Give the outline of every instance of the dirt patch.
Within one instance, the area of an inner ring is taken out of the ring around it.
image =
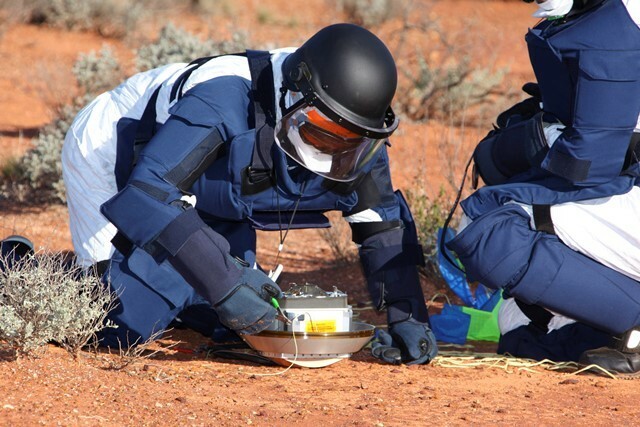
[[[189,331],[174,330],[151,347],[158,353],[117,370],[112,367],[122,359],[116,354],[83,352],[77,360],[52,344],[40,358],[16,360],[0,353],[0,425],[286,425],[517,425],[636,425],[640,417],[636,392],[640,392],[640,382],[550,371],[541,367],[517,368],[499,364],[460,368],[440,366],[390,366],[379,363],[365,351],[337,364],[318,370],[294,368],[280,375],[283,369],[208,357],[201,349],[211,344],[205,337]],[[0,40],[0,160],[23,153],[36,133],[52,116],[47,93],[66,86],[71,78],[70,68],[79,53],[99,49],[105,41],[127,60],[127,42],[103,39],[92,33],[73,33],[33,26],[15,25],[6,28]],[[532,6],[512,1],[440,1],[435,11],[452,30],[476,35],[469,47],[468,55],[509,67],[514,87],[532,78],[522,36],[528,26],[533,26]],[[453,161],[458,176],[471,147],[487,130],[437,124],[422,125],[403,122],[390,151],[395,186],[408,189],[421,179],[435,193],[441,185],[448,186],[445,161]],[[296,45],[315,29],[340,17],[323,2],[310,3],[302,12],[291,16],[292,2],[278,1],[261,3],[252,1],[249,8],[234,6],[230,16],[186,17],[179,23],[201,33],[223,35],[235,27],[250,28],[252,41],[270,40],[279,45]],[[347,291],[355,308],[367,308],[368,299],[359,265],[338,266],[329,248],[315,230],[290,232],[281,261],[286,267],[281,284],[310,282]],[[0,235],[20,233],[32,238],[37,246],[56,251],[72,249],[64,206],[27,207],[5,200],[0,205]],[[278,233],[260,233],[258,256],[267,269],[275,263]],[[454,351],[491,353],[496,347],[485,342],[462,348],[443,347],[442,358]],[[360,320],[381,325],[385,318],[372,310],[359,310]],[[427,299],[443,289],[438,283],[423,282]],[[156,29],[160,22],[146,24]],[[449,151],[456,146],[460,154]]]

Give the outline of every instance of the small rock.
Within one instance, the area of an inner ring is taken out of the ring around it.
[[[567,379],[562,381],[558,384],[578,384],[579,382],[579,380],[575,379]]]

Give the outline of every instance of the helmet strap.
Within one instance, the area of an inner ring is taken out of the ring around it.
[[[285,114],[286,107],[285,98],[288,90],[283,81],[282,85],[279,90],[280,94],[279,102],[279,106],[283,117]]]
[[[285,101],[288,90],[284,85],[280,89],[281,95],[279,101],[279,106],[283,117],[287,116],[288,114],[297,109],[307,102],[305,100],[303,97],[290,106],[286,108],[286,103]]]

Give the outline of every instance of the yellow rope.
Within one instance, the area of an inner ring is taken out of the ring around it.
[[[432,362],[433,365],[438,367],[459,369],[466,369],[482,367],[501,369],[508,373],[513,373],[517,371],[524,371],[534,373],[541,373],[537,368],[553,371],[566,371],[570,375],[577,375],[586,371],[592,371],[596,370],[605,375],[613,379],[618,379],[619,377],[603,368],[596,365],[581,367],[575,362],[557,362],[546,359],[539,361],[517,358],[508,355],[502,356],[496,355],[492,353],[475,353],[455,351],[440,351],[440,354]]]

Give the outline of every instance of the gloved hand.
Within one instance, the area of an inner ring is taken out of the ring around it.
[[[419,322],[414,318],[391,325],[388,333],[380,329],[376,329],[376,338],[372,345],[372,355],[375,357],[388,363],[397,364],[404,363],[408,365],[429,363],[437,354],[438,350],[435,336],[427,324]]]
[[[275,319],[277,312],[271,302],[271,298],[278,298],[282,291],[264,272],[241,264],[237,259],[232,259],[235,266],[241,270],[241,275],[235,287],[220,301],[213,306],[222,324],[240,334],[255,334],[267,328]]]
[[[504,128],[521,121],[526,120],[532,117],[537,113],[541,111],[540,105],[541,101],[541,96],[538,84],[529,82],[523,85],[522,90],[532,97],[530,97],[514,105],[505,111],[499,114],[496,120],[496,123],[499,128]]]

